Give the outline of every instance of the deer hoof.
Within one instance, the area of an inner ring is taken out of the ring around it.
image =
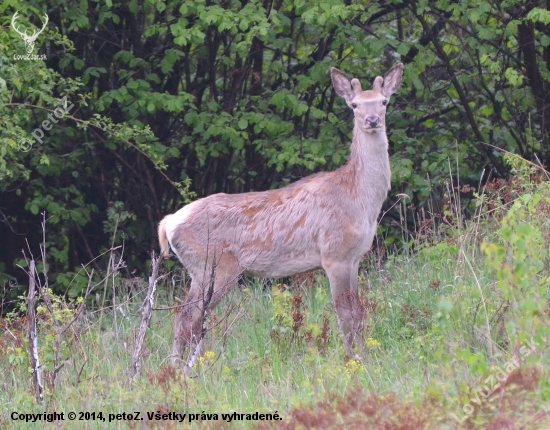
[[[192,378],[194,379],[198,377],[198,373],[191,367],[187,365],[184,365],[182,369],[184,376],[188,378]]]
[[[351,356],[347,355],[345,357],[346,362],[351,361],[357,361],[362,362],[363,360],[358,354],[354,354],[350,357]]]

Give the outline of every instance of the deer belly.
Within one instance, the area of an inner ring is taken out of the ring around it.
[[[249,275],[268,278],[273,278],[289,276],[314,270],[321,267],[321,258],[319,252],[303,252],[301,253],[292,252],[288,253],[275,255],[267,252],[265,256],[259,255],[254,259],[247,258],[249,263],[245,269],[245,273]]]

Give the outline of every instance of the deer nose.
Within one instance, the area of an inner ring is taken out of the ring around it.
[[[378,116],[374,115],[371,115],[366,118],[366,123],[371,127],[376,127],[379,123],[380,119]]]

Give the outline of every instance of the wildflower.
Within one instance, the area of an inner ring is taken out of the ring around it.
[[[375,339],[369,337],[367,340],[367,346],[370,347],[381,347],[381,343]]]
[[[346,375],[351,376],[357,374],[362,367],[363,367],[360,361],[358,360],[349,360],[346,364],[344,369],[346,374]]]
[[[216,354],[214,351],[206,351],[202,356],[198,358],[198,363],[202,366],[208,365],[212,365],[214,363]],[[196,365],[192,366],[195,367],[195,366]]]
[[[224,379],[226,383],[227,382],[232,382],[235,380],[235,376],[230,374],[231,371],[229,367],[227,366],[225,366],[223,370],[223,374],[226,378]]]

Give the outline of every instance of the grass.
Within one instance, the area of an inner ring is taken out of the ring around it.
[[[2,320],[0,344],[0,428],[143,428],[182,428],[173,420],[147,420],[147,413],[186,413],[185,426],[192,428],[289,428],[457,429],[546,428],[550,427],[550,401],[548,334],[548,251],[545,239],[547,218],[542,207],[530,213],[529,199],[524,199],[524,212],[478,219],[449,230],[443,240],[416,243],[414,252],[403,250],[390,255],[382,264],[373,254],[364,262],[360,276],[361,299],[366,310],[364,362],[344,362],[345,353],[331,304],[328,282],[322,273],[295,276],[290,286],[249,279],[210,315],[205,354],[196,365],[197,378],[187,378],[170,364],[173,316],[169,311],[154,311],[143,354],[141,378],[129,379],[128,372],[140,321],[145,281],[133,280],[131,288],[119,281],[117,299],[128,319],[108,308],[90,307],[66,337],[65,364],[59,372],[54,393],[48,385],[44,405],[36,404],[29,373],[26,339],[26,318],[22,316]],[[65,412],[102,412],[104,420],[95,420],[24,423],[11,419],[11,413]],[[42,314],[40,325],[41,359],[50,377],[53,358],[48,335],[53,333],[47,312]],[[174,282],[159,286],[155,300],[157,306],[174,303]],[[481,239],[498,244],[510,255],[500,263],[481,247]],[[496,376],[514,356],[521,359],[495,390]],[[245,416],[221,417],[235,412],[239,414],[277,414],[282,420],[247,420]],[[108,420],[108,415],[139,412],[146,421]],[[515,226],[509,239],[499,238],[496,223]],[[520,268],[521,240],[528,249],[527,269]],[[537,346],[526,356],[520,351],[533,337]],[[525,224],[535,226],[535,232],[522,234]],[[201,421],[201,414],[217,414],[217,420],[211,416]],[[531,198],[546,189],[531,189]],[[511,275],[507,271],[510,265],[515,268]]]

